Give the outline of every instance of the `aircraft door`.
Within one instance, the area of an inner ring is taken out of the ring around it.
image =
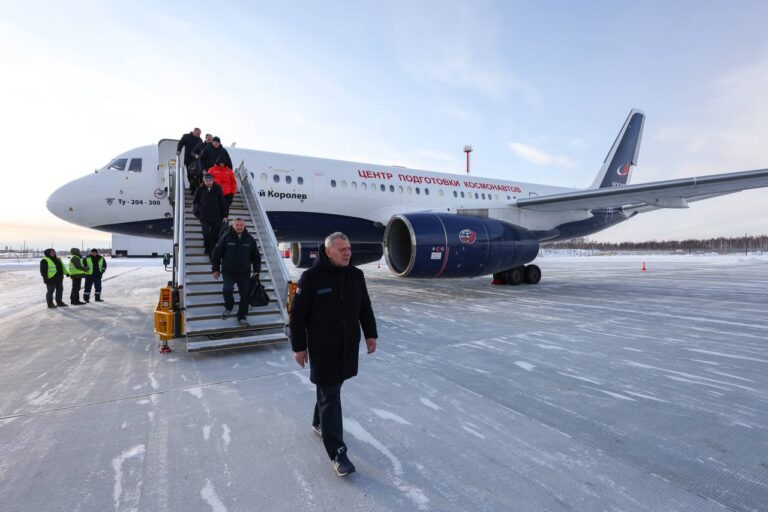
[[[159,186],[155,191],[156,196],[165,194],[165,195],[171,203],[174,196],[174,189],[176,165],[177,158],[176,153],[176,148],[178,144],[178,140],[170,139],[161,139],[158,144],[158,166],[157,170]],[[189,186],[187,182],[186,176],[184,177],[185,188]]]

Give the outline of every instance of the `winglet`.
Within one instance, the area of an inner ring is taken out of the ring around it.
[[[637,162],[644,124],[645,116],[640,110],[632,109],[629,115],[606,157],[601,168],[590,189],[619,187],[629,183],[633,166],[637,165]]]

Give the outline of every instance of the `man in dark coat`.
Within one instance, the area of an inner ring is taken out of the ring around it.
[[[201,141],[193,148],[191,153],[194,161],[187,166],[187,173],[190,185],[190,191],[194,197],[194,195],[197,189],[202,183],[202,177],[205,172],[200,161],[200,157],[205,148],[211,145],[213,136],[210,134],[206,134],[205,139]]]
[[[107,266],[105,258],[99,254],[97,248],[92,248],[89,255],[84,259],[85,275],[85,287],[83,297],[85,303],[89,303],[92,286],[95,290],[95,302],[104,302],[101,297],[102,287],[102,277],[106,270]]]
[[[192,132],[184,134],[179,141],[177,145],[176,155],[179,156],[183,147],[185,153],[183,162],[186,169],[188,178],[190,182],[190,189],[194,195],[194,190],[197,186],[197,183],[192,183],[197,179],[191,171],[190,167],[196,160],[193,151],[198,144],[202,143],[202,139],[200,138],[201,130],[198,128],[194,128]]]
[[[255,240],[245,227],[245,221],[241,218],[235,218],[232,227],[217,243],[211,256],[213,277],[218,280],[223,275],[223,295],[225,303],[225,310],[221,318],[227,318],[232,312],[234,305],[234,285],[237,284],[240,297],[237,316],[239,324],[244,327],[248,327],[247,317],[249,306],[251,268],[254,276],[259,276],[261,261],[260,253]]]
[[[44,256],[40,262],[40,272],[47,289],[46,298],[48,308],[65,307],[69,306],[62,301],[63,290],[63,277],[68,274],[65,269],[61,259],[56,255],[56,251],[52,248],[44,250]],[[56,303],[54,305],[54,291]]]
[[[204,251],[209,257],[216,243],[221,226],[222,221],[226,219],[226,214],[227,210],[224,196],[221,187],[215,183],[212,175],[206,173],[203,178],[204,186],[197,189],[193,201],[193,214],[200,220],[202,228],[204,243]]]
[[[234,168],[228,151],[221,145],[220,137],[216,136],[212,140],[211,145],[206,147],[202,152],[200,156],[200,162],[202,166],[203,172],[207,172],[213,166],[221,162],[225,163],[227,167]]]
[[[333,462],[333,467],[339,476],[344,476],[356,470],[347,455],[347,448],[343,440],[343,432],[340,390],[344,380],[356,376],[358,371],[358,357],[361,326],[366,342],[368,354],[375,352],[378,338],[374,315],[362,271],[349,264],[351,256],[351,247],[346,235],[337,232],[328,236],[318,252],[318,257],[313,267],[302,274],[295,294],[290,317],[291,341],[296,361],[303,368],[308,360],[310,364],[310,379],[316,386],[317,399],[312,426],[316,433],[321,435],[328,455]]]

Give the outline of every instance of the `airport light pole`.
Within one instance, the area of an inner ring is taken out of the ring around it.
[[[464,147],[464,151],[466,154],[466,172],[468,176],[470,172],[470,154],[473,150],[472,146],[470,145],[465,145]]]

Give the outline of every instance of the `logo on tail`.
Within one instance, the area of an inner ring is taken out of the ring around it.
[[[627,163],[622,166],[618,167],[616,171],[617,175],[622,176],[626,176],[629,174],[630,170],[630,163]]]

